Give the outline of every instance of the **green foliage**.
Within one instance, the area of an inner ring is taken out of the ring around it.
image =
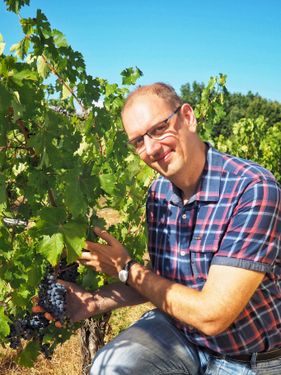
[[[96,225],[105,225],[105,221],[97,217],[101,208],[108,207],[119,211],[120,223],[108,228],[110,232],[123,242],[137,259],[141,259],[145,249],[144,220],[145,192],[151,180],[151,172],[140,163],[137,157],[129,152],[120,117],[121,108],[130,85],[135,83],[142,73],[138,68],[129,68],[122,71],[123,87],[98,77],[92,77],[87,73],[83,57],[69,46],[63,34],[52,27],[43,12],[38,10],[34,18],[19,18],[24,35],[23,39],[10,48],[11,54],[4,54],[7,48],[0,34],[0,325],[0,343],[6,343],[9,332],[9,316],[18,317],[31,308],[31,298],[36,295],[40,281],[48,265],[56,266],[61,256],[66,255],[69,263],[74,262],[81,253],[86,238],[91,238],[91,226]],[[87,290],[102,286],[105,278],[80,266],[80,282]],[[31,367],[38,354],[38,342],[30,342],[20,354],[19,362]],[[52,324],[45,339],[54,346],[68,338],[71,332],[67,329],[58,330]],[[27,1],[6,1],[8,9],[17,13]]]
[[[224,104],[224,95],[226,91],[225,85],[226,81],[226,76],[221,74],[217,77],[211,77],[206,88],[201,85],[198,86],[194,84],[193,86],[196,90],[196,97],[198,98],[200,90],[202,89],[200,99],[200,101],[195,105],[194,110],[198,123],[198,130],[202,137],[207,141],[212,142],[213,138],[212,130],[214,126],[220,123],[222,119],[225,115],[223,104]]]
[[[6,5],[7,9],[8,10],[13,12],[18,13],[23,6],[25,5],[29,5],[30,1],[31,0],[5,0]]]
[[[255,161],[262,165],[273,173],[279,182],[281,182],[281,134],[280,130],[281,122],[281,104],[277,102],[272,102],[255,95],[250,92],[246,95],[229,93],[226,88],[226,77],[222,75],[218,77],[211,77],[207,86],[194,82],[192,85],[186,84],[181,87],[181,95],[183,100],[190,103],[195,109],[198,121],[199,129],[201,136],[222,151],[238,156]]]

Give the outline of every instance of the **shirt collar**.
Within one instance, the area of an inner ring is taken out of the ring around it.
[[[208,144],[208,149],[206,157],[206,163],[203,172],[201,176],[199,187],[196,193],[189,199],[189,203],[196,201],[211,201],[215,202],[219,200],[220,192],[220,184],[223,161],[222,155],[218,151]],[[177,187],[171,183],[171,187],[167,193],[167,200],[176,205],[181,205],[182,203],[181,190]]]

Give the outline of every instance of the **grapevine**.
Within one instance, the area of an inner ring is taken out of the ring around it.
[[[25,0],[5,0],[8,10],[17,13],[24,37],[9,48],[5,42],[5,35],[0,35],[0,257],[0,343],[18,348],[20,364],[32,366],[39,352],[46,352],[49,357],[55,347],[67,340],[77,327],[70,326],[65,313],[65,290],[57,282],[58,276],[68,280],[76,279],[83,289],[93,290],[104,283],[104,277],[84,268],[73,267],[83,248],[86,239],[90,237],[89,228],[95,225],[107,226],[111,233],[132,250],[134,258],[141,259],[145,246],[144,226],[139,224],[139,218],[143,216],[145,204],[145,192],[150,182],[150,173],[127,148],[127,139],[122,126],[120,114],[124,98],[142,73],[138,68],[128,68],[121,72],[122,86],[109,82],[105,79],[92,76],[87,72],[83,56],[69,45],[63,33],[52,27],[44,13],[40,10],[25,19],[20,15],[21,7],[30,2]],[[112,226],[98,215],[104,206],[119,212],[119,224]],[[32,315],[32,299],[38,295],[40,305],[46,310],[44,314],[39,313]],[[52,315],[55,320],[46,322],[46,313]],[[55,325],[55,321],[63,325],[59,330]],[[135,202],[139,203],[136,210]]]
[[[56,280],[60,279],[67,281],[76,282],[78,275],[78,263],[67,265],[65,257],[58,263],[58,267],[54,268],[49,265],[46,269],[46,273],[39,286],[38,299],[38,306],[43,308],[45,312],[41,312],[33,314],[27,311],[24,312],[22,317],[16,319],[12,315],[10,318],[10,333],[8,338],[11,349],[17,349],[22,347],[22,341],[35,341],[39,346],[39,350],[43,353],[45,357],[49,359],[51,358],[55,347],[54,342],[45,342],[45,338],[49,331],[49,326],[53,324],[50,319],[54,319],[56,321],[54,325],[60,328],[64,325],[67,325],[69,329],[75,330],[75,326],[70,324],[67,319],[66,308],[66,288]]]

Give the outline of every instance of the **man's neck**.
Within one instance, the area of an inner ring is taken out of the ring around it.
[[[189,172],[187,178],[183,172],[182,176],[183,180],[181,181],[176,181],[172,182],[182,191],[182,197],[184,204],[188,203],[188,202],[192,196],[196,193],[199,187],[201,179],[202,174],[205,166],[207,156],[207,151],[208,149],[204,143],[203,146],[200,152],[198,152],[197,158],[197,162],[194,164],[192,169],[191,170],[189,165]]]

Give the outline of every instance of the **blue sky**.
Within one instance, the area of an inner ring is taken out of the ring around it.
[[[31,6],[23,8],[22,16],[34,16],[38,7],[46,14],[53,28],[57,28],[64,33],[72,47],[83,53],[89,74],[107,79],[111,82],[120,82],[120,72],[126,67],[137,66],[142,70],[144,75],[138,83],[143,84],[159,81],[170,83],[178,90],[182,84],[195,81],[207,83],[210,76],[223,73],[228,75],[227,86],[230,91],[246,93],[250,90],[268,99],[281,101],[281,0],[275,0],[191,0],[83,0],[79,2],[75,0],[30,0]],[[0,30],[9,46],[19,40],[21,35],[16,16],[6,11],[3,0],[0,0]]]

